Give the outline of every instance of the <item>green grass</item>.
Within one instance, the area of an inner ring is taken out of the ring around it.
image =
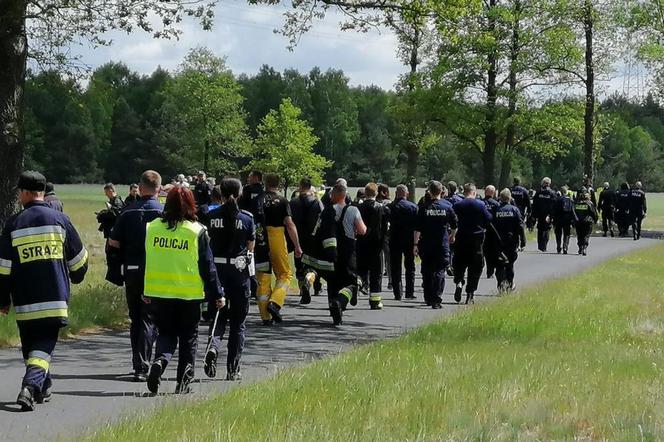
[[[648,214],[643,224],[643,229],[648,230],[653,230],[664,231],[664,194],[647,194]]]
[[[451,318],[418,329],[399,338],[363,346],[338,356],[324,359],[305,367],[285,370],[274,377],[195,403],[172,402],[153,415],[134,417],[119,424],[103,427],[86,437],[90,440],[230,440],[237,441],[276,440],[292,441],[399,440],[569,440],[573,439],[658,440],[664,438],[664,354],[661,343],[664,336],[664,246],[657,246],[609,262],[582,275],[550,283],[461,312]]]
[[[83,283],[79,285],[73,285],[70,306],[70,326],[62,333],[71,334],[99,327],[110,327],[119,325],[126,321],[126,307],[122,288],[116,287],[104,281],[106,268],[105,261],[103,236],[97,229],[97,224],[94,212],[103,209],[106,199],[101,185],[65,185],[56,187],[57,194],[63,200],[65,212],[69,215],[78,231],[90,255],[89,270]],[[18,341],[18,333],[13,313],[6,317],[0,317],[0,346],[16,345]]]

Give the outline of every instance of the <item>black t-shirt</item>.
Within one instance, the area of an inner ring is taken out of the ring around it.
[[[285,225],[284,221],[286,217],[291,217],[291,209],[288,200],[271,191],[265,191],[265,197],[264,206],[265,222],[267,226],[276,227],[284,227]]]
[[[196,184],[194,190],[194,194],[197,206],[199,207],[204,206],[211,204],[211,197],[212,187],[207,181]]]

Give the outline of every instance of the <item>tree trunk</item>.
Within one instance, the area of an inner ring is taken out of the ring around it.
[[[27,46],[27,38],[25,30],[25,17],[27,4],[25,0],[2,0],[0,18],[0,174],[0,227],[2,227],[10,215],[16,211],[16,194],[14,187],[23,165],[24,141],[23,134],[23,96],[26,72]]]
[[[497,131],[496,127],[497,111],[496,107],[498,90],[497,85],[497,57],[496,50],[492,49],[489,53],[487,59],[488,64],[487,81],[487,96],[484,133],[485,133],[483,160],[483,176],[485,185],[491,184],[495,182],[495,160],[497,144]],[[496,7],[497,0],[490,0],[488,13],[489,17],[489,24],[488,29],[489,33],[495,33],[496,22],[491,10]]]
[[[209,155],[210,145],[209,140],[205,139],[204,152],[204,156],[203,171],[207,172],[208,174]]]
[[[419,154],[418,146],[411,141],[407,147],[407,172],[406,170],[407,178],[407,183],[409,190],[409,199],[414,202],[416,198],[416,188],[417,168],[418,164]]]
[[[508,186],[511,172],[511,165],[516,135],[516,128],[514,118],[517,112],[517,88],[518,84],[517,77],[517,70],[520,47],[520,26],[521,0],[514,1],[514,19],[510,44],[509,88],[508,97],[508,112],[507,117],[508,121],[505,138],[505,146],[503,154],[501,158],[501,169],[499,181],[499,186],[501,189]]]
[[[419,154],[419,148],[413,139],[416,135],[412,132],[411,137],[406,147],[407,161],[407,183],[409,190],[409,199],[414,202],[416,198],[416,182],[418,170]],[[412,93],[415,88],[415,77],[417,73],[419,62],[419,53],[420,37],[421,33],[417,25],[414,25],[414,32],[410,54],[410,75],[408,85],[409,92]]]
[[[501,165],[499,182],[498,191],[507,187],[509,187],[509,183],[512,167],[512,152],[504,152],[501,158]]]
[[[594,83],[595,83],[593,43],[594,20],[593,11],[592,0],[585,0],[584,7],[584,21],[585,39],[586,47],[585,51],[586,79],[585,83],[586,89],[586,98],[584,120],[585,129],[584,132],[584,173],[591,183],[594,177],[594,138],[595,96]]]

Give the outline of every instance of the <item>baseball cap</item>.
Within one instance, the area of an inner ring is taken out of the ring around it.
[[[30,191],[45,191],[46,183],[46,179],[43,174],[37,171],[24,171],[20,176],[16,188],[18,189]]]

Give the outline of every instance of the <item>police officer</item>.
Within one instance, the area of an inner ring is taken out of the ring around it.
[[[454,296],[456,302],[460,302],[464,283],[464,279],[467,269],[468,275],[466,289],[466,304],[473,302],[474,294],[477,289],[484,264],[483,253],[483,244],[486,230],[493,218],[482,201],[476,199],[476,186],[470,182],[464,186],[464,199],[453,206],[458,219],[458,229],[455,239],[455,252],[453,260],[454,272],[454,280],[456,287]]]
[[[224,308],[225,302],[209,244],[209,239],[206,228],[197,221],[195,200],[191,191],[183,187],[174,187],[168,194],[163,215],[146,225],[144,295],[153,308],[155,323],[158,329],[155,356],[147,377],[147,387],[153,394],[158,392],[162,375],[178,346],[179,352],[175,393],[185,394],[190,392],[190,384],[194,377],[194,366],[198,340],[198,326],[200,319],[200,305],[205,299],[216,302],[217,308]]]
[[[383,229],[384,232],[381,257],[385,273],[388,281],[387,288],[389,290],[393,290],[392,279],[392,273],[390,257],[389,238],[389,215],[390,193],[389,186],[380,182],[377,186],[377,190],[376,201],[382,205],[384,214],[383,219],[384,224]]]
[[[453,206],[464,198],[457,192],[458,186],[455,181],[449,181],[447,185],[447,194],[445,198]],[[450,262],[454,263],[454,255],[456,247],[453,242],[450,246]],[[454,266],[452,265],[448,267],[447,272],[449,276],[454,276]]]
[[[296,228],[292,220],[289,202],[278,194],[280,179],[276,174],[269,174],[265,176],[265,190],[263,206],[269,251],[269,261],[276,278],[274,290],[271,285],[271,273],[257,270],[258,287],[257,292],[259,309],[262,319],[266,325],[270,321],[277,323],[282,322],[281,310],[285,302],[292,275],[288,254],[287,244],[285,235],[288,234],[294,246],[296,259],[301,257],[302,253]]]
[[[542,179],[540,190],[535,193],[532,207],[533,211],[532,213],[537,222],[538,245],[538,249],[543,252],[547,251],[553,211],[553,206],[557,197],[551,188],[551,179],[547,177]]]
[[[616,196],[615,214],[615,218],[618,229],[619,237],[626,237],[628,234],[629,227],[631,223],[630,212],[632,200],[631,197],[631,191],[627,182],[623,182]]]
[[[70,295],[70,281],[75,284],[82,283],[88,267],[88,253],[84,247],[76,230],[66,215],[50,208],[44,200],[46,180],[40,172],[26,171],[20,175],[17,186],[19,199],[24,210],[8,220],[0,237],[0,313],[7,314],[13,303],[26,368],[17,402],[23,411],[33,411],[36,403],[48,402],[51,398],[50,362],[58,338],[59,330],[68,324],[68,303]]]
[[[366,234],[367,228],[357,207],[347,204],[347,187],[341,183],[335,185],[330,193],[330,205],[323,211],[334,210],[336,249],[337,255],[334,264],[334,276],[327,280],[328,286],[328,297],[330,313],[335,325],[340,325],[342,321],[342,313],[350,302],[351,306],[357,304],[358,280],[356,258],[356,237]]]
[[[49,204],[50,207],[58,211],[63,212],[63,204],[56,194],[53,183],[47,182],[46,185],[45,192],[44,201]]]
[[[513,185],[511,189],[511,194],[515,205],[519,210],[524,221],[527,220],[531,212],[531,202],[528,190],[522,186],[520,178],[516,177],[513,180]]]
[[[255,235],[255,228],[252,213],[240,210],[237,203],[241,190],[241,184],[238,179],[226,178],[221,181],[220,186],[214,188],[213,194],[220,192],[222,205],[208,213],[210,244],[220,281],[223,287],[227,305],[220,310],[216,324],[210,324],[209,332],[211,340],[205,358],[204,370],[207,376],[213,379],[216,375],[216,362],[226,327],[229,326],[226,380],[234,381],[241,379],[240,362],[245,340],[245,321],[249,310],[250,288],[250,276],[253,272],[252,264]],[[214,310],[214,305],[209,306],[210,311]]]
[[[312,255],[312,250],[314,246],[314,231],[321,213],[323,209],[323,205],[312,190],[312,186],[311,179],[307,178],[300,179],[298,196],[294,198],[290,201],[290,207],[293,221],[296,227],[302,250],[304,254]],[[317,295],[320,290],[320,281],[315,272],[305,272],[306,267],[302,262],[302,258],[295,258],[296,275],[300,288],[301,304],[310,304],[312,291]]]
[[[592,202],[590,193],[587,191],[579,195],[578,201],[574,204],[574,210],[576,217],[576,223],[577,241],[579,249],[578,253],[581,255],[586,256],[589,243],[589,239],[593,226],[598,219],[598,215],[595,206]]]
[[[645,217],[647,212],[646,195],[642,188],[642,183],[637,180],[630,194],[630,213],[632,224],[633,239],[636,241],[640,239],[642,222]]]
[[[207,180],[205,172],[199,170],[196,184],[194,188],[194,194],[197,207],[197,213],[199,218],[203,218],[208,211],[209,206],[211,203],[212,186],[210,184]]]
[[[254,264],[257,272],[259,271],[271,273],[271,266],[269,262],[269,249],[265,227],[265,220],[263,207],[265,190],[263,183],[263,173],[258,170],[254,170],[249,173],[246,184],[238,201],[239,209],[249,211],[253,216],[256,229],[256,235],[254,259]],[[258,281],[256,276],[251,276],[251,294],[253,298],[257,298],[257,293]],[[267,319],[263,324],[272,324],[271,319]]]
[[[376,200],[378,186],[374,183],[368,183],[365,187],[365,198],[358,208],[367,230],[366,234],[357,239],[357,263],[358,273],[364,285],[368,285],[370,294],[369,303],[371,309],[376,310],[382,309],[383,305],[381,294],[382,290],[383,264],[382,256],[383,252],[383,245],[386,234],[386,226],[384,210],[384,206]]]
[[[553,209],[552,222],[554,229],[557,247],[557,253],[568,254],[569,243],[572,225],[576,222],[576,216],[574,210],[574,203],[568,194],[568,186],[562,186],[561,190],[561,194],[555,201]]]
[[[498,238],[494,229],[488,229],[484,243],[484,253],[486,261],[487,273],[487,278],[490,279],[494,275],[499,255],[499,249]],[[495,199],[496,195],[496,188],[492,184],[485,187],[485,194],[483,200],[486,205],[489,212],[493,217],[496,211],[500,206],[500,203]]]
[[[495,213],[493,223],[499,238],[499,244],[502,255],[498,261],[496,270],[497,286],[500,291],[512,291],[515,289],[514,282],[514,264],[518,257],[519,246],[522,250],[526,246],[525,225],[520,211],[517,206],[510,203],[513,198],[510,189],[504,189],[500,194],[500,206]]]
[[[414,289],[415,283],[415,264],[413,250],[413,239],[418,217],[418,206],[407,199],[409,195],[407,186],[401,184],[396,187],[395,199],[389,206],[389,242],[393,293],[396,300],[400,300],[404,294],[401,275],[402,271],[402,262],[405,269],[405,299],[415,299]]]
[[[126,208],[119,217],[111,233],[109,244],[109,249],[117,251],[117,260],[109,260],[107,265],[121,267],[121,271],[114,273],[123,275],[117,283],[125,286],[127,306],[131,323],[130,330],[130,338],[132,353],[132,364],[134,372],[134,380],[138,382],[145,382],[150,362],[152,358],[152,350],[156,336],[156,332],[150,306],[143,301],[144,289],[145,234],[147,224],[160,217],[163,211],[163,206],[158,202],[157,197],[161,184],[161,176],[156,171],[148,170],[141,175],[139,187],[140,200],[133,205]]]
[[[603,235],[606,238],[609,232],[611,237],[614,237],[614,231],[613,227],[614,219],[614,214],[617,196],[615,191],[611,189],[609,183],[605,182],[603,185],[603,189],[599,196],[598,204],[598,208],[601,214]]]
[[[428,188],[431,200],[427,205],[418,209],[417,222],[413,238],[414,243],[412,255],[421,257],[422,263],[422,272],[424,295],[424,301],[434,309],[442,309],[442,295],[445,283],[445,271],[449,264],[449,243],[454,241],[457,225],[457,218],[451,204],[446,199],[441,199],[444,194],[444,187],[439,181],[430,181]]]

